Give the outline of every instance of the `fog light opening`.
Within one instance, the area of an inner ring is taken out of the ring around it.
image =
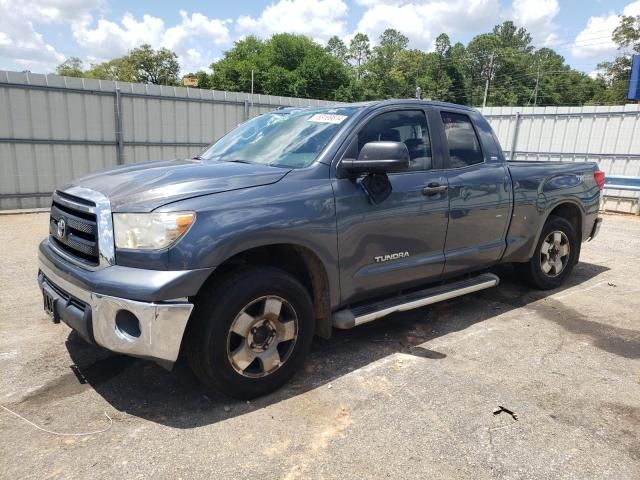
[[[115,319],[116,327],[120,332],[129,336],[136,338],[140,337],[141,333],[140,327],[140,323],[137,317],[131,312],[127,310],[119,310],[116,315]]]

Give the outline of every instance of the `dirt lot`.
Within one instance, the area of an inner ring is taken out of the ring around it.
[[[72,433],[103,430],[113,422],[106,432],[90,435],[62,436],[46,433],[0,408],[0,478],[287,478],[593,478],[640,479],[640,220],[607,215],[600,237],[584,246],[582,260],[566,288],[544,293],[528,290],[514,281],[509,267],[499,271],[504,283],[496,288],[339,333],[330,341],[317,341],[305,369],[289,386],[270,396],[248,403],[205,397],[183,361],[170,373],[149,362],[118,356],[88,346],[64,325],[53,325],[43,313],[35,279],[37,243],[46,233],[47,214],[0,216],[0,399],[1,404],[47,430]],[[88,383],[80,383],[70,366],[77,365]],[[515,413],[495,412],[499,405]]]

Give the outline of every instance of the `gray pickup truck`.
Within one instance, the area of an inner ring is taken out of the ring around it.
[[[92,175],[58,189],[52,197],[49,236],[39,246],[39,279],[45,310],[56,324],[62,320],[89,342],[119,353],[150,359],[170,369],[184,350],[196,375],[207,388],[241,398],[259,396],[282,386],[302,365],[315,334],[328,339],[333,328],[349,329],[395,312],[412,309],[497,285],[500,278],[487,270],[500,263],[512,263],[522,279],[535,288],[552,289],[563,283],[579,259],[581,243],[596,236],[601,222],[597,214],[605,176],[594,163],[508,162],[488,122],[476,110],[452,104],[412,100],[394,100],[313,108],[286,108],[246,121],[194,158],[129,165]]]

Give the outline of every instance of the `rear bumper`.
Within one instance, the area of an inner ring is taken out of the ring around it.
[[[176,285],[176,278],[185,277],[188,285],[193,276],[201,277],[201,271],[165,272],[119,267],[115,277],[111,267],[91,272],[68,265],[47,248],[45,239],[40,248],[38,281],[41,289],[53,300],[54,318],[63,321],[89,342],[99,345],[111,351],[154,360],[169,369],[176,360],[179,353],[183,335],[193,307],[186,297],[196,294],[202,282],[194,282],[198,285],[185,288],[183,284]],[[169,299],[161,299],[172,292],[185,292],[186,295]],[[153,300],[123,298],[141,292],[145,298],[157,298]],[[90,275],[97,288],[86,288],[86,275]],[[120,291],[120,295],[104,294],[105,287],[110,293]],[[132,281],[143,283],[130,286]],[[100,282],[101,277],[109,280]]]
[[[592,229],[589,236],[589,241],[594,239],[598,234],[603,220],[603,218],[599,217],[597,217],[594,222]]]

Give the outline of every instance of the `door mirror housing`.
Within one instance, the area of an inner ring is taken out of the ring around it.
[[[410,162],[410,156],[407,147],[403,142],[385,141],[376,141],[366,143],[362,148],[357,159],[343,159],[341,163],[342,167],[348,172],[352,174],[382,174],[401,171],[408,169]]]

